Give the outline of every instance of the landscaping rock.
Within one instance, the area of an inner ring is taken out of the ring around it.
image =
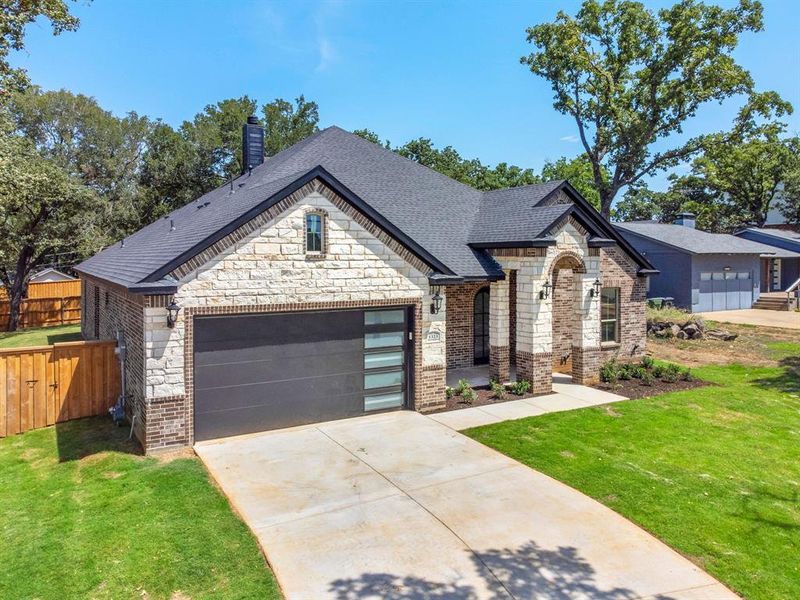
[[[682,323],[677,323],[670,321],[648,321],[647,326],[647,333],[658,338],[668,338],[675,337],[679,339],[683,339],[698,340],[706,337],[707,328],[704,319],[693,317]],[[713,339],[735,339],[736,336],[725,331],[717,330],[720,331]]]

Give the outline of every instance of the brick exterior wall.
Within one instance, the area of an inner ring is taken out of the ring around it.
[[[620,336],[619,344],[602,345],[601,363],[613,358],[621,360],[634,360],[644,353],[646,345],[646,318],[645,314],[646,298],[646,278],[635,275],[638,269],[636,264],[627,254],[617,247],[601,248],[601,280],[604,286],[620,288]]]
[[[488,287],[487,282],[474,282],[457,285],[445,286],[447,343],[446,344],[446,364],[448,369],[472,367],[474,363],[474,342],[473,338],[474,328],[474,321],[473,316],[475,295],[482,289]]]
[[[490,355],[489,372],[491,378],[502,383],[508,382],[510,377],[510,355],[508,346],[490,346]]]
[[[125,369],[126,389],[126,412],[130,420],[135,414],[134,432],[144,447],[146,443],[147,412],[144,407],[145,392],[144,314],[146,298],[140,295],[131,294],[122,288],[83,276],[82,281],[83,297],[82,301],[81,328],[84,339],[107,339],[116,340],[118,332],[123,333],[127,349]]]
[[[572,354],[575,316],[574,297],[574,277],[571,269],[554,269],[552,281],[553,287],[553,368],[557,370],[569,369],[572,363]]]
[[[528,380],[531,384],[531,391],[535,394],[547,394],[552,392],[552,353],[547,352],[535,353],[534,354],[518,350],[517,357],[517,380]]]
[[[572,368],[571,370],[573,382],[582,385],[595,383],[598,379],[599,368],[601,361],[601,352],[600,348],[583,348],[575,346],[572,349]]]

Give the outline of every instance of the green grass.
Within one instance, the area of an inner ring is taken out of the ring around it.
[[[82,339],[79,324],[61,326],[29,329],[21,330],[13,332],[0,332],[0,349],[51,345],[55,343],[74,341],[78,341]]]
[[[232,512],[227,501],[210,481],[200,461],[194,458],[179,458],[169,462],[136,455],[127,440],[127,429],[118,429],[105,419],[93,417],[0,440],[0,598],[69,599],[73,598],[122,599],[280,598],[277,585],[248,529]]]
[[[467,430],[465,434],[592,496],[656,535],[749,599],[800,598],[800,366],[800,344],[780,343],[773,350],[783,356],[778,367],[710,366],[692,370],[696,375],[717,385],[650,398],[508,422]]]

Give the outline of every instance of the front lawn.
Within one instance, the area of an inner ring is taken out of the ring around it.
[[[80,341],[82,338],[80,330],[80,324],[27,329],[11,332],[0,332],[0,349],[51,345],[55,343],[74,341]]]
[[[148,458],[136,454],[137,447],[127,441],[127,430],[114,427],[106,417],[74,421],[0,440],[0,598],[33,598],[62,600],[68,598],[136,598],[178,600],[209,598],[280,598],[280,591],[248,529],[232,512],[225,498],[212,484],[199,460],[188,455],[171,460]]]
[[[465,434],[584,492],[647,529],[747,598],[770,599],[800,598],[800,376],[800,344],[784,342],[770,347],[778,366],[719,365],[696,368],[694,374],[716,385],[604,406],[513,421],[467,430]]]

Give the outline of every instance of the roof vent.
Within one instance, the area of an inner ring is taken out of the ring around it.
[[[248,116],[247,123],[243,126],[242,167],[242,174],[249,172],[252,168],[256,167],[263,163],[264,159],[264,129],[255,116]]]
[[[687,211],[682,213],[678,214],[674,222],[674,224],[687,227],[694,229],[696,226],[696,215]]]

